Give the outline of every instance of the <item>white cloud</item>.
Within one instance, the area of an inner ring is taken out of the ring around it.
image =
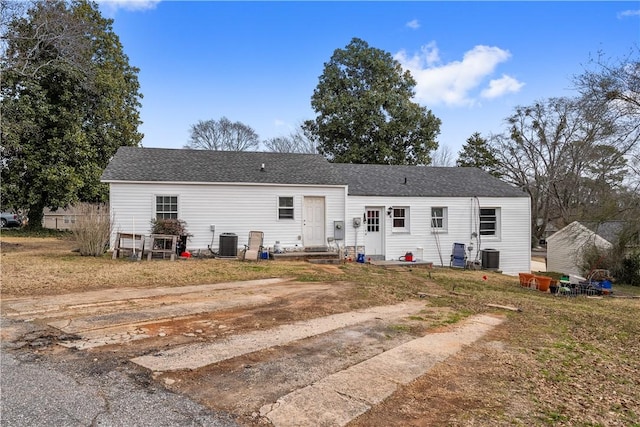
[[[419,69],[424,67],[428,67],[440,62],[439,53],[436,42],[432,41],[421,47],[420,54],[415,54],[413,57],[409,58],[405,50],[402,50],[395,55],[394,59],[398,60],[405,68],[412,69]]]
[[[489,87],[481,91],[481,97],[491,99],[495,98],[511,93],[515,93],[519,91],[524,85],[524,83],[520,82],[514,78],[508,75],[504,75],[499,79],[494,79],[489,82]]]
[[[435,41],[421,47],[421,52],[409,57],[405,51],[401,51],[394,56],[404,68],[409,70],[417,83],[415,89],[416,93],[415,100],[420,103],[430,105],[444,104],[451,106],[468,106],[476,104],[471,92],[479,87],[482,81],[493,73],[499,64],[508,60],[511,56],[510,52],[496,47],[479,45],[466,52],[461,61],[455,61],[445,64],[441,64],[437,47]],[[486,94],[498,94],[501,87],[504,94],[518,89],[523,84],[514,79],[508,81],[503,78],[494,82],[495,89],[490,86]]]
[[[418,20],[416,19],[413,20],[406,23],[406,25],[407,27],[415,30],[416,29],[420,28],[420,24]]]
[[[111,12],[114,12],[121,9],[131,11],[138,11],[145,10],[154,9],[161,0],[98,0],[99,4],[107,9]]]
[[[626,10],[617,14],[618,19],[626,18],[627,17],[640,16],[640,9],[636,10]]]

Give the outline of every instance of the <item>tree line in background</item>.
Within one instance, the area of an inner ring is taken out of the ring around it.
[[[574,79],[579,95],[574,98],[551,98],[526,107],[518,107],[507,120],[507,131],[491,137],[490,145],[498,161],[500,176],[505,180],[521,188],[530,195],[532,202],[532,226],[534,237],[541,238],[544,234],[546,225],[550,222],[563,226],[574,220],[589,220],[599,222],[614,219],[625,220],[634,225],[637,234],[640,205],[640,57],[630,57],[620,62],[610,64],[601,55],[594,63],[598,70],[588,70]]]
[[[1,0],[2,59],[1,187],[3,208],[27,209],[31,226],[40,226],[43,208],[65,207],[76,202],[105,202],[108,196],[107,187],[99,182],[100,173],[120,145],[138,146],[143,136],[139,133],[141,97],[137,68],[130,65],[110,20],[102,17],[96,4],[85,0],[39,0],[27,3]],[[584,72],[573,79],[578,96],[543,99],[526,106],[518,106],[506,120],[504,131],[484,137],[477,132],[469,137],[458,154],[455,165],[478,167],[528,193],[532,204],[532,235],[536,242],[544,237],[548,223],[563,226],[574,220],[625,220],[637,227],[640,214],[640,54],[636,46],[626,58],[610,61],[601,53]],[[454,153],[437,143],[441,122],[431,111],[413,101],[416,80],[389,53],[371,46],[356,37],[345,48],[336,49],[324,68],[310,101],[317,116],[302,123],[289,134],[261,141],[251,126],[225,118],[200,121],[191,126],[186,148],[236,151],[264,149],[277,152],[320,153],[332,162],[453,166]]]
[[[195,149],[233,151],[254,151],[260,149],[260,141],[258,135],[253,128],[241,122],[231,122],[227,117],[223,117],[218,120],[212,119],[199,121],[190,127],[190,138],[184,148]],[[287,135],[270,138],[262,142],[265,149],[272,152],[317,154],[316,141],[306,136],[301,127]]]
[[[525,191],[531,198],[531,224],[533,244],[543,239],[550,224],[560,228],[574,221],[586,221],[600,224],[612,220],[620,221],[625,225],[611,249],[585,248],[590,258],[586,263],[594,267],[611,269],[630,283],[640,284],[640,54],[637,46],[626,59],[615,61],[608,60],[601,54],[592,61],[592,68],[575,77],[573,82],[578,93],[576,97],[551,98],[515,108],[513,114],[507,118],[505,131],[483,139],[477,133],[467,139],[456,165],[479,167]]]

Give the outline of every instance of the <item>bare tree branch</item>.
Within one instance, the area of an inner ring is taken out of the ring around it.
[[[555,98],[526,107],[517,107],[515,113],[506,121],[510,129],[504,134],[494,136],[492,142],[501,165],[504,179],[523,189],[530,195],[532,203],[532,232],[537,239],[543,235],[547,223],[551,220],[557,221],[559,225],[565,225],[576,219],[598,215],[611,218],[621,213],[616,208],[616,197],[625,191],[624,181],[627,174],[627,156],[637,145],[637,137],[629,138],[630,129],[625,126],[625,122],[601,104],[586,103],[581,99]]]
[[[450,167],[455,165],[455,161],[453,153],[449,147],[445,145],[439,145],[437,149],[433,153],[431,162],[430,166],[439,167]]]
[[[37,77],[41,71],[56,62],[64,63],[76,71],[84,73],[89,72],[83,65],[91,54],[91,40],[85,36],[91,33],[90,22],[76,19],[66,12],[66,4],[62,1],[54,1],[16,2],[4,0],[0,0],[1,12],[3,71],[9,70],[26,77]]]
[[[271,138],[264,141],[263,143],[268,151],[284,153],[298,153],[317,154],[317,142],[305,134],[301,126],[298,126],[295,131],[291,132],[288,136],[283,136]]]
[[[240,122],[232,122],[224,116],[219,121],[213,120],[199,121],[195,124],[191,126],[190,135],[190,140],[185,148],[210,150],[233,151],[245,151],[258,148],[259,140],[257,133],[250,127]]]

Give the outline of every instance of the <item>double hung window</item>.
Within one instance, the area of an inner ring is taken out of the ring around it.
[[[447,207],[431,207],[431,225],[432,231],[447,231]]]
[[[498,230],[499,209],[495,208],[480,208],[480,236],[492,236],[499,237]]]
[[[278,199],[278,220],[294,220],[294,198],[287,196],[279,196]]]
[[[178,219],[178,196],[169,196],[163,195],[161,196],[156,196],[156,219]]]
[[[392,232],[409,232],[409,207],[392,207]]]

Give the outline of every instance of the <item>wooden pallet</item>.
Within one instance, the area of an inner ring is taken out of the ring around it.
[[[138,260],[141,260],[144,249],[145,236],[140,234],[126,233],[119,233],[117,234],[112,255],[112,259],[116,259],[123,255],[131,255],[135,254]]]
[[[150,260],[155,257],[165,259],[168,255],[171,261],[176,260],[176,254],[177,236],[175,235],[152,234],[150,237],[150,244],[147,250],[147,260]]]

